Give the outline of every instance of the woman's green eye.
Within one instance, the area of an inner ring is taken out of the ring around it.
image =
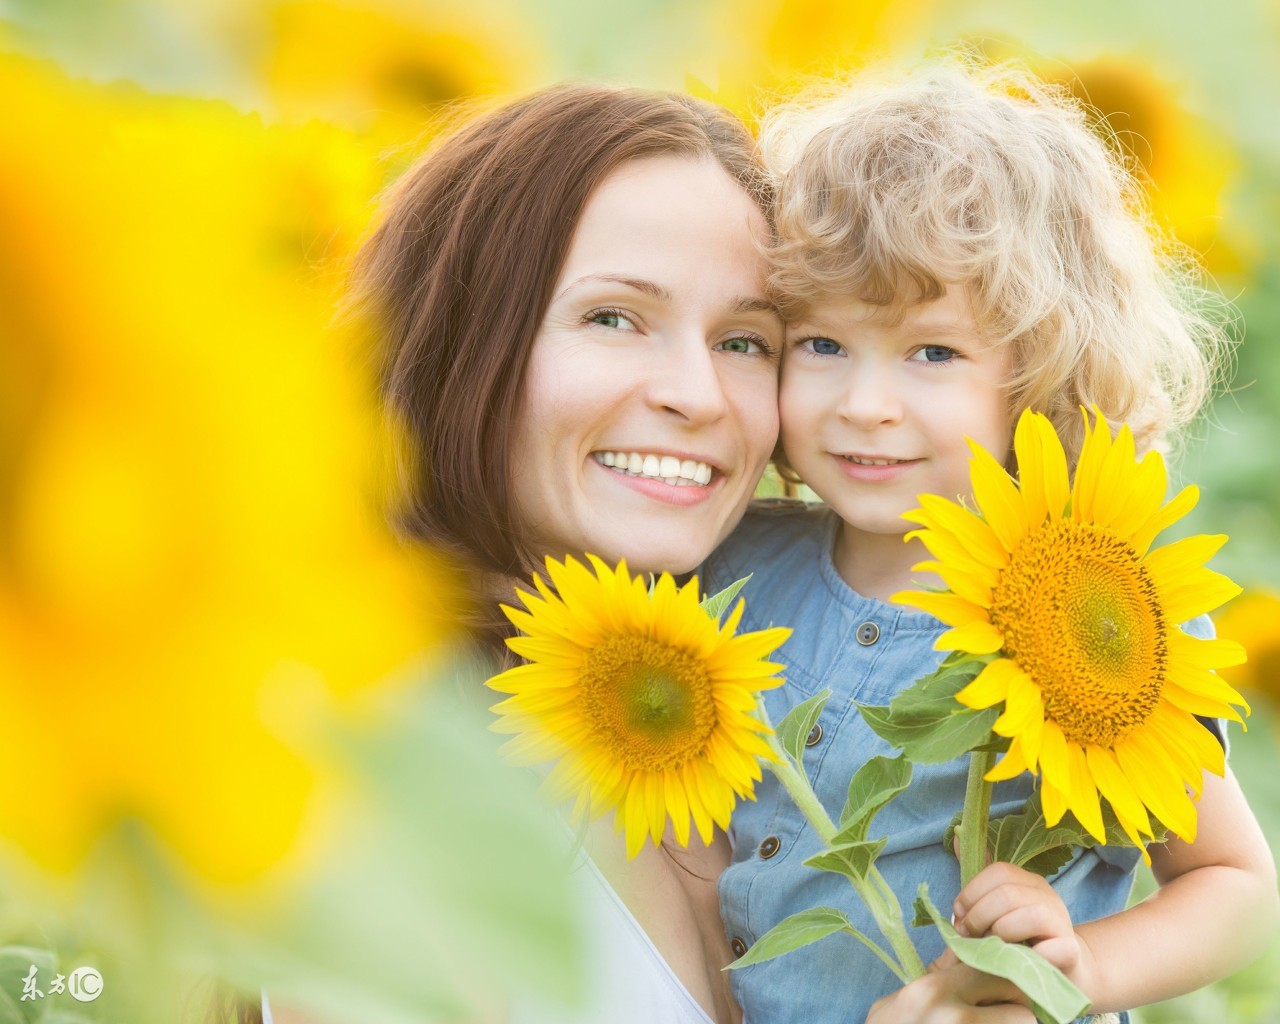
[[[746,354],[759,350],[759,345],[751,339],[743,337],[739,337],[729,339],[721,343],[722,350]]]
[[[637,330],[635,323],[625,314],[621,310],[605,309],[590,313],[586,318],[588,322],[610,329]]]

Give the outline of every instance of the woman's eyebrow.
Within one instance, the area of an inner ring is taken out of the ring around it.
[[[778,307],[774,302],[762,297],[751,297],[745,296],[736,298],[730,303],[729,311],[731,315],[736,315],[759,312],[769,313],[781,321],[783,317]]]
[[[644,279],[640,279],[618,274],[599,273],[584,276],[571,283],[559,293],[553,301],[557,301],[570,291],[586,283],[603,282],[621,284],[659,300],[669,302],[672,298],[670,292],[657,283]]]

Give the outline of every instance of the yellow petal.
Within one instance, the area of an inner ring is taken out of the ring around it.
[[[1157,536],[1164,530],[1190,512],[1198,502],[1199,490],[1195,485],[1188,485],[1160,509],[1133,534],[1132,543],[1140,557],[1145,555]]]
[[[1099,415],[1091,421],[1088,413],[1081,409],[1084,420],[1084,440],[1073,478],[1071,508],[1072,519],[1077,522],[1096,522],[1095,500],[1102,492],[1102,482],[1104,467],[1111,448],[1111,437],[1105,419]]]
[[[956,694],[956,700],[968,707],[978,709],[985,709],[1005,700],[1016,677],[1022,674],[1015,664],[1008,658],[997,658],[985,666],[976,677]]]
[[[1168,639],[1170,662],[1183,662],[1194,667],[1209,670],[1224,668],[1242,664],[1246,661],[1245,648],[1237,641],[1223,638],[1201,639],[1190,635],[1180,629],[1169,632]]]
[[[1209,612],[1237,596],[1241,593],[1241,587],[1227,577],[1213,571],[1203,568],[1186,575],[1180,583],[1167,587],[1159,587],[1159,593],[1165,616],[1171,622],[1183,622]]]
[[[1056,519],[1062,516],[1069,494],[1065,453],[1048,419],[1042,415],[1028,410],[1021,415],[1015,429],[1014,445],[1019,471],[1020,490],[1026,509],[1026,518],[1029,528],[1034,528],[1042,523],[1046,517]]]
[[[1143,846],[1139,832],[1149,837],[1153,834],[1148,816],[1138,795],[1122,771],[1111,752],[1091,744],[1085,751],[1089,770],[1101,793],[1107,799],[1118,819],[1135,846]]]
[[[1070,765],[1066,739],[1057,723],[1051,720],[1045,720],[1041,736],[1040,763],[1041,771],[1046,781],[1053,784],[1064,796],[1069,792],[1070,782]]]
[[[1004,781],[1015,777],[1028,770],[1028,765],[1020,749],[1020,745],[1016,741],[984,777],[986,781],[993,782]]]
[[[1070,809],[1081,824],[1099,843],[1105,843],[1105,829],[1103,824],[1097,788],[1090,771],[1084,750],[1078,744],[1069,742],[1067,748],[1071,779],[1070,790],[1068,796]]]
[[[996,627],[984,621],[969,624],[943,633],[934,644],[935,650],[957,650],[975,654],[995,653],[1001,649],[1004,643],[1004,637]]]
[[[953,565],[946,565],[937,561],[925,561],[912,566],[912,572],[931,572],[941,577],[947,588],[957,595],[964,598],[981,607],[990,608],[993,586],[997,578],[994,571],[985,569],[980,572],[968,572]]]
[[[1001,543],[990,525],[966,508],[936,495],[923,494],[918,497],[922,507],[935,521],[934,532],[947,532],[965,545],[973,558],[988,567],[998,569],[1008,565],[1009,551]]]
[[[1130,467],[1130,475],[1125,479],[1124,498],[1112,502],[1102,525],[1107,525],[1121,538],[1132,539],[1159,510],[1167,487],[1167,475],[1161,454],[1151,450],[1134,466]]]
[[[1160,744],[1142,730],[1138,730],[1115,745],[1115,754],[1120,767],[1142,801],[1168,829],[1187,842],[1194,841],[1196,826],[1195,807],[1187,796],[1181,775]]]
[[[984,518],[1006,551],[1015,552],[1028,527],[1025,505],[1014,481],[995,457],[971,439],[968,443],[973,454],[970,470],[974,499]]]
[[[989,621],[986,610],[955,594],[923,591],[903,591],[893,594],[890,600],[895,603],[913,606],[952,626],[961,626],[980,621]]]

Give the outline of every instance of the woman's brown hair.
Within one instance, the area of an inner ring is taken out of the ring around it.
[[[404,428],[410,456],[400,523],[405,533],[452,554],[470,569],[505,576],[522,575],[531,568],[528,543],[513,513],[508,484],[513,425],[519,410],[530,351],[586,202],[607,174],[628,161],[667,154],[714,159],[769,213],[770,196],[750,132],[728,112],[685,96],[599,86],[569,85],[545,90],[480,117],[430,150],[387,194],[385,217],[357,256],[354,302],[376,322],[385,344],[382,383],[387,403]]]

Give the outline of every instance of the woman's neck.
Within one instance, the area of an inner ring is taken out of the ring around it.
[[[896,592],[911,589],[919,582],[942,586],[942,580],[934,574],[923,571],[912,572],[912,566],[929,558],[928,552],[917,538],[904,543],[902,534],[870,533],[854,529],[847,523],[842,523],[837,533],[833,554],[834,565],[841,578],[855,591],[865,597],[886,601]]]

